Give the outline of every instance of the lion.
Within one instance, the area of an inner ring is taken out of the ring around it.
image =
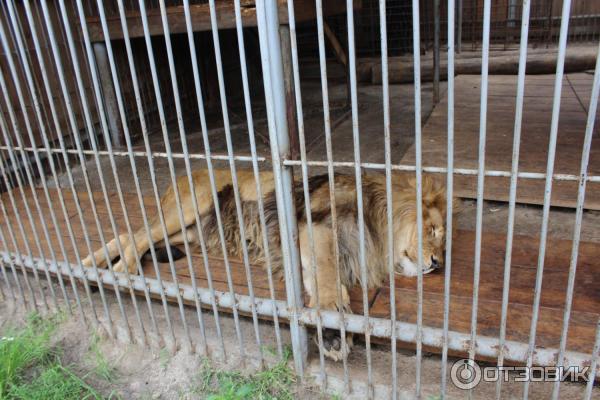
[[[367,282],[362,282],[356,185],[354,176],[336,172],[334,176],[339,258],[336,263],[328,174],[309,177],[308,187],[311,203],[312,229],[316,272],[313,266],[302,183],[295,183],[295,205],[297,216],[300,253],[304,289],[309,299],[308,307],[316,307],[317,293],[321,309],[350,311],[350,299],[348,289],[357,284],[365,284],[369,288],[379,288],[388,277],[387,207],[385,175],[378,173],[365,173],[362,177],[363,209]],[[119,257],[117,239],[123,248],[123,258],[114,264],[114,271],[136,273],[136,254],[141,257],[149,250],[152,243],[156,248],[175,247],[181,257],[185,238],[193,251],[200,251],[200,242],[188,177],[183,176],[176,179],[186,229],[181,228],[174,188],[170,187],[160,200],[169,242],[164,241],[162,225],[158,216],[151,221],[149,233],[143,228],[136,232],[132,242],[126,233],[107,243],[107,253],[111,260]],[[259,194],[253,172],[241,170],[236,173],[248,254],[251,262],[264,265],[268,255],[274,273],[282,272],[283,267],[273,172],[259,172],[261,190]],[[392,205],[394,244],[394,273],[412,277],[418,275],[418,246],[415,178],[403,174],[392,175]],[[424,175],[422,182],[423,228],[422,255],[422,273],[426,274],[443,267],[444,260],[446,207],[446,189],[438,180]],[[243,254],[234,189],[230,170],[213,170],[221,221],[229,256],[241,258]],[[209,254],[220,257],[222,248],[208,170],[194,170],[192,175],[203,237]],[[349,351],[352,344],[352,336],[348,334],[345,350],[339,337],[327,332],[324,354],[335,361],[341,359],[343,352]],[[93,266],[93,258],[98,267],[106,267],[108,261],[102,248],[82,260],[83,266]],[[258,202],[259,195],[263,198],[269,251],[267,256],[263,244]],[[341,294],[337,289],[337,265],[341,284]]]

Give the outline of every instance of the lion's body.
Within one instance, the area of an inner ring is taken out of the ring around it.
[[[335,209],[331,207],[330,185],[327,175],[311,177],[308,184],[311,204],[313,246],[310,241],[302,183],[295,185],[295,199],[304,287],[310,299],[309,306],[316,306],[316,297],[313,273],[315,264],[319,303],[323,309],[349,309],[348,288],[362,281],[361,256],[355,176],[335,174]],[[194,202],[187,175],[176,180],[185,230],[181,226],[175,189],[171,186],[160,201],[170,246],[182,246],[185,235],[192,250],[200,248],[200,233],[205,241],[208,254],[222,258],[224,249],[231,256],[238,258],[244,256],[234,187],[229,170],[215,170],[214,180],[217,192],[218,204],[214,203],[209,174],[206,170],[197,170],[192,173],[198,212],[194,211]],[[237,171],[238,192],[247,251],[251,262],[266,265],[268,261],[274,273],[282,271],[282,258],[273,174],[269,172],[260,172],[261,193],[264,207],[264,220],[261,222],[255,175],[250,171]],[[389,275],[387,207],[385,176],[380,174],[365,174],[362,178],[364,233],[364,256],[368,287],[379,287]],[[403,175],[393,177],[392,208],[394,244],[393,266],[408,275],[416,275],[416,206],[414,181]],[[445,207],[445,190],[436,182],[427,178],[423,181],[424,229],[424,270],[428,272],[438,266],[437,260],[442,261]],[[143,228],[135,234],[135,247],[126,234],[119,237],[125,257],[114,266],[115,271],[123,271],[126,266],[134,274],[138,260],[150,247],[152,242],[157,247],[165,247],[163,226],[158,215],[150,224],[150,234]],[[107,261],[102,248],[93,255],[98,266],[105,266]],[[120,253],[114,240],[107,245],[109,257],[116,258]],[[339,297],[336,284],[338,267],[342,292]],[[93,265],[92,257],[87,257],[83,265]],[[337,225],[337,236],[333,235],[334,217]],[[268,231],[265,244],[262,222]],[[201,231],[196,224],[197,215],[201,223]],[[218,219],[223,229],[220,233]],[[222,233],[225,243],[220,240]]]

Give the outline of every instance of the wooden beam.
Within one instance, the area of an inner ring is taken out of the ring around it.
[[[299,135],[297,122],[296,106],[293,71],[291,52],[290,33],[289,25],[280,25],[279,32],[281,47],[285,91],[286,103],[286,108],[289,142],[290,140],[290,159],[297,159],[299,154]]]
[[[100,42],[93,43],[93,48],[95,59],[99,74],[102,93],[102,98],[106,114],[111,142],[113,147],[117,149],[124,147],[124,134],[121,127],[115,91],[111,75],[107,51],[105,44]]]
[[[345,51],[344,51],[343,47],[338,39],[335,34],[326,21],[323,21],[324,32],[326,37],[330,43],[338,60],[346,67],[348,66],[348,58]]]
[[[217,22],[219,29],[235,29],[235,10],[233,0],[216,2]],[[211,27],[209,4],[190,5],[191,18],[194,31],[210,31]],[[166,11],[169,24],[170,33],[187,33],[184,10],[184,6],[169,6]],[[316,11],[314,1],[304,0],[296,0],[295,5],[295,17],[297,24],[316,19]],[[130,38],[144,37],[142,22],[139,11],[128,11],[126,17]],[[253,27],[257,25],[256,12],[254,1],[242,2],[241,11],[243,27]],[[151,36],[160,35],[164,33],[162,25],[160,10],[153,9],[147,11],[149,31]],[[91,40],[95,42],[105,40],[99,16],[87,17],[88,28]],[[107,17],[107,23],[111,39],[123,39],[119,14]],[[345,2],[329,1],[323,5],[323,16],[345,13]],[[287,4],[285,0],[280,0],[279,13],[280,24],[288,24]],[[355,9],[361,8],[361,0],[356,0],[354,4]]]
[[[337,58],[344,67],[345,72],[346,76],[347,96],[346,101],[347,101],[347,105],[350,104],[351,98],[351,87],[349,69],[348,61],[348,57],[343,47],[333,31],[325,20],[323,24],[325,36],[327,38],[331,45]]]

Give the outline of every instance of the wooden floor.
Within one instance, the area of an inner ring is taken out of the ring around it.
[[[519,168],[521,172],[546,172],[555,75],[527,75],[525,88]],[[555,173],[579,175],[582,150],[591,91],[593,75],[585,73],[566,74],[563,81],[555,166]],[[487,170],[511,170],[513,134],[514,129],[517,76],[494,75],[489,77],[489,88],[485,166]],[[478,169],[478,159],[480,104],[480,76],[462,75],[455,78],[455,168]],[[423,128],[422,136],[423,166],[447,167],[447,99],[444,95],[441,102],[437,105]],[[543,204],[545,180],[519,179],[516,199],[520,203]],[[552,205],[566,207],[576,207],[578,182],[553,181]],[[509,178],[485,177],[484,198],[488,200],[509,201]],[[455,193],[462,198],[477,198],[477,176],[455,175]],[[586,193],[585,208],[600,211],[600,184],[589,182]],[[588,171],[592,175],[600,175],[600,142],[593,139]],[[413,145],[401,160],[402,164],[415,164],[415,149]],[[595,127],[596,137],[600,124],[600,114],[597,114]]]
[[[600,246],[592,243],[581,242],[568,344],[568,349],[588,353],[592,351],[596,326],[600,313],[600,292],[597,287],[600,280]],[[571,246],[571,242],[563,240],[548,240],[537,341],[538,346],[557,347],[559,343]],[[533,237],[516,237],[513,250],[508,325],[508,339],[527,342],[532,308],[538,244],[538,239]],[[498,336],[501,306],[505,235],[484,234],[479,295],[478,334]],[[451,290],[450,329],[470,333],[473,275],[474,232],[457,230],[454,234]],[[73,246],[68,234],[56,191],[50,191],[59,222],[59,232],[52,227],[50,244],[43,237],[39,216],[35,210],[33,196],[39,199],[46,220],[50,221],[49,208],[40,189],[26,192],[27,201],[35,218],[36,228],[41,240],[43,256],[50,258],[48,244],[56,251],[58,260],[62,260],[57,239],[59,234],[64,240],[70,262],[75,263],[74,246],[84,256],[88,253],[80,220],[70,191],[63,190],[68,215],[76,240]],[[442,327],[444,275],[441,271],[424,277],[424,322],[427,326]],[[9,219],[1,224],[4,236],[9,238],[8,225],[12,226],[21,252],[25,253],[22,237],[18,229],[17,218],[24,222],[24,229],[34,256],[39,256],[20,194],[14,190],[19,216],[12,209],[7,192],[2,195],[2,200],[9,213]],[[415,323],[417,303],[416,279],[397,277],[396,282],[397,319]],[[389,288],[384,287],[370,292],[372,316],[389,317]],[[80,193],[80,203],[83,210],[84,224],[95,248],[100,242],[88,196]],[[261,267],[252,266],[252,281],[257,297],[269,297],[267,278]],[[125,195],[129,219],[134,230],[143,226],[138,202],[135,195]],[[234,291],[247,295],[247,282],[242,264],[235,260],[232,264]],[[227,287],[223,262],[211,258],[211,268],[215,289],[225,291]],[[95,198],[105,238],[112,238],[107,208],[100,194],[96,193]],[[116,193],[111,193],[110,200],[120,233],[125,231],[123,215]],[[206,276],[201,256],[193,255],[198,287],[207,287]],[[177,262],[178,279],[183,283],[189,283],[190,277],[186,258]],[[362,309],[360,289],[356,287],[352,292],[352,309],[359,315]],[[277,281],[275,293],[278,299],[286,299],[283,282]],[[151,216],[157,211],[153,200],[145,199],[145,209]],[[171,275],[167,264],[161,264],[162,277],[167,281]],[[143,268],[147,277],[155,276],[153,267],[149,263]],[[8,250],[15,251],[9,239]]]

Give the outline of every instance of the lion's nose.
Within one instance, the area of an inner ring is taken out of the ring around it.
[[[435,258],[432,255],[431,260],[431,267],[435,269],[439,268],[440,266],[439,261]]]

